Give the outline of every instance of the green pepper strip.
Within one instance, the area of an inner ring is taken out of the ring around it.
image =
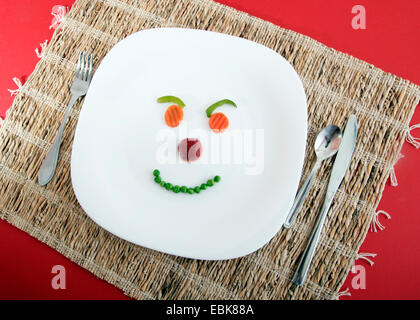
[[[164,96],[157,99],[158,104],[159,103],[174,103],[183,108],[185,107],[185,103],[179,98],[174,96]]]
[[[232,101],[228,99],[224,99],[224,100],[219,101],[215,103],[206,109],[206,113],[209,118],[210,118],[215,109],[221,106],[226,104],[231,105],[235,107],[237,107],[237,105]]]

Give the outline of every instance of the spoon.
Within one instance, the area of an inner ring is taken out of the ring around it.
[[[317,158],[316,162],[312,170],[307,178],[303,184],[296,197],[292,207],[286,219],[286,221],[282,226],[287,229],[291,227],[297,216],[309,192],[310,187],[317,172],[322,162],[336,154],[340,146],[342,138],[342,133],[339,127],[335,125],[329,125],[322,130],[318,135],[315,141],[314,147]]]

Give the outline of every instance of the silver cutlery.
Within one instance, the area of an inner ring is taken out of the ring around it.
[[[43,186],[49,183],[53,177],[55,173],[57,165],[61,143],[64,130],[66,123],[72,108],[77,100],[81,97],[85,96],[88,90],[93,74],[93,55],[86,53],[81,53],[78,60],[75,77],[70,90],[71,90],[72,95],[63,119],[56,136],[42,164],[38,173],[38,183]]]
[[[325,221],[334,197],[341,183],[350,164],[356,143],[357,133],[357,121],[355,115],[351,115],[347,123],[341,145],[335,160],[329,182],[323,206],[310,237],[307,247],[302,255],[296,272],[292,281],[297,285],[302,285],[305,281],[316,249],[318,244]]]
[[[322,162],[336,154],[340,146],[342,138],[342,133],[339,127],[334,125],[329,125],[322,130],[318,135],[315,141],[314,147],[317,158],[317,160],[313,168],[297,194],[295,200],[283,226],[283,227],[287,229],[291,227],[297,216],[309,192],[311,186],[318,170]]]

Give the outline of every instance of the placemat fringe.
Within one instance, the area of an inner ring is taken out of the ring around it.
[[[407,142],[408,142],[413,145],[416,149],[419,149],[420,147],[420,138],[414,137],[412,136],[411,132],[412,130],[420,128],[420,123],[413,125],[410,127],[409,128],[408,133],[406,138]]]
[[[37,48],[34,50],[38,58],[42,59],[45,53],[45,50],[48,44],[48,40],[43,41],[45,42],[40,43],[40,48],[42,49]]]
[[[351,296],[351,293],[349,289],[347,287],[347,289],[336,294],[335,299],[335,300],[339,300],[342,296]]]
[[[396,159],[394,163],[390,168],[390,182],[391,186],[395,187],[398,186],[398,182],[395,171],[395,166],[400,159],[404,158],[404,155],[400,153],[399,153],[397,158]]]
[[[360,259],[364,260],[370,264],[371,267],[372,265],[373,267],[374,263],[369,257],[373,257],[372,258],[377,256],[377,254],[373,253],[358,253],[356,257],[355,261]]]
[[[15,77],[11,80],[13,80],[17,87],[17,89],[8,89],[9,93],[10,91],[11,96],[16,96],[20,93],[23,86],[23,85],[20,79],[16,77]]]
[[[385,211],[384,210],[380,210],[376,212],[373,219],[372,218],[371,226],[370,230],[373,232],[377,232],[379,228],[380,232],[381,231],[385,229],[385,225],[384,227],[379,220],[379,217],[381,214],[384,215],[387,219],[391,219],[391,215]]]
[[[63,22],[65,21],[67,13],[69,12],[69,8],[66,6],[58,5],[56,5],[52,8],[51,13],[54,18],[53,18],[50,26],[49,29],[59,29]]]

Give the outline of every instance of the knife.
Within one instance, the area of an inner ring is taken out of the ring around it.
[[[350,164],[355,147],[357,135],[357,121],[355,115],[351,115],[348,120],[344,133],[341,145],[335,160],[329,182],[323,206],[310,237],[308,244],[301,258],[300,259],[298,267],[293,279],[294,283],[299,286],[305,282],[315,251],[317,247],[326,218],[333,199],[341,183]]]

